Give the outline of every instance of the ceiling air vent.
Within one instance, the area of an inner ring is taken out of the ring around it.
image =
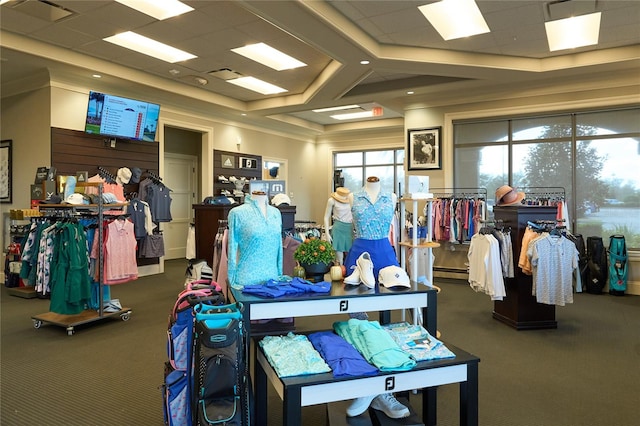
[[[224,68],[217,70],[208,72],[208,75],[224,80],[230,80],[242,77],[243,75],[232,70],[228,68]]]
[[[18,10],[28,15],[51,22],[55,22],[63,19],[75,14],[73,11],[49,1],[43,0],[36,1],[25,1],[18,4],[13,7],[16,10]]]

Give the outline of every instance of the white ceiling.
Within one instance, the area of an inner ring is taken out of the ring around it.
[[[640,72],[640,0],[579,0],[550,2],[519,0],[476,0],[492,32],[473,37],[445,42],[416,7],[433,1],[344,1],[226,1],[182,0],[196,10],[178,17],[159,21],[113,1],[84,0],[14,0],[0,7],[1,47],[0,77],[3,88],[45,68],[52,77],[84,79],[97,71],[123,89],[118,95],[127,96],[127,87],[133,85],[152,87],[167,96],[178,96],[192,102],[195,109],[302,134],[317,134],[337,124],[325,114],[312,113],[312,109],[342,105],[383,106],[384,115],[368,120],[367,126],[383,125],[388,120],[401,119],[406,108],[422,103],[433,105],[449,103],[471,91],[477,95],[528,83],[532,84],[628,70]],[[544,27],[545,20],[592,11],[602,11],[600,44],[568,51],[549,53]],[[104,42],[102,38],[130,30],[195,54],[199,57],[174,65]],[[306,63],[306,67],[277,72],[234,53],[229,49],[262,41]],[[223,69],[256,77],[287,89],[284,95],[263,96],[228,83],[209,73]],[[209,81],[203,86],[196,82],[195,77]],[[364,59],[371,61],[367,66],[359,63]]]

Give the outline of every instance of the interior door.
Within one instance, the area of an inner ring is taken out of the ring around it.
[[[186,243],[189,225],[193,220],[193,212],[192,205],[195,201],[197,169],[197,157],[195,156],[172,153],[165,153],[164,158],[164,181],[171,190],[171,209],[172,221],[164,224],[163,229],[165,248],[165,260],[186,258]]]

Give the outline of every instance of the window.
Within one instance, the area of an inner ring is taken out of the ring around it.
[[[624,234],[629,249],[640,249],[640,132],[640,108],[622,108],[615,110],[547,115],[454,123],[454,183],[460,187],[485,187],[490,195],[503,184],[519,187],[564,187],[573,231],[584,236],[601,236],[606,243],[612,234]],[[494,200],[489,200],[490,209]]]
[[[376,176],[380,179],[381,190],[387,192],[393,192],[398,193],[398,183],[404,183],[404,149],[387,149],[383,150],[375,150],[351,152],[338,152],[334,153],[334,171],[341,171],[341,175],[344,180],[342,186],[346,187],[352,191],[356,191],[363,187],[367,177]]]

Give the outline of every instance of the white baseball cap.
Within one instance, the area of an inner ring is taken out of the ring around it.
[[[132,176],[132,172],[129,168],[125,167],[123,167],[118,169],[117,173],[116,182],[121,185],[128,184],[130,181]]]
[[[88,202],[85,202],[83,195],[79,193],[73,193],[68,196],[64,201],[66,203],[76,205],[88,204]]]
[[[287,195],[283,193],[279,193],[274,196],[271,201],[271,204],[275,206],[284,205],[288,205],[292,204],[290,199]]]
[[[411,288],[410,280],[408,275],[404,269],[398,266],[388,266],[380,269],[378,279],[379,283],[385,287],[389,288],[394,287],[400,287]]]

